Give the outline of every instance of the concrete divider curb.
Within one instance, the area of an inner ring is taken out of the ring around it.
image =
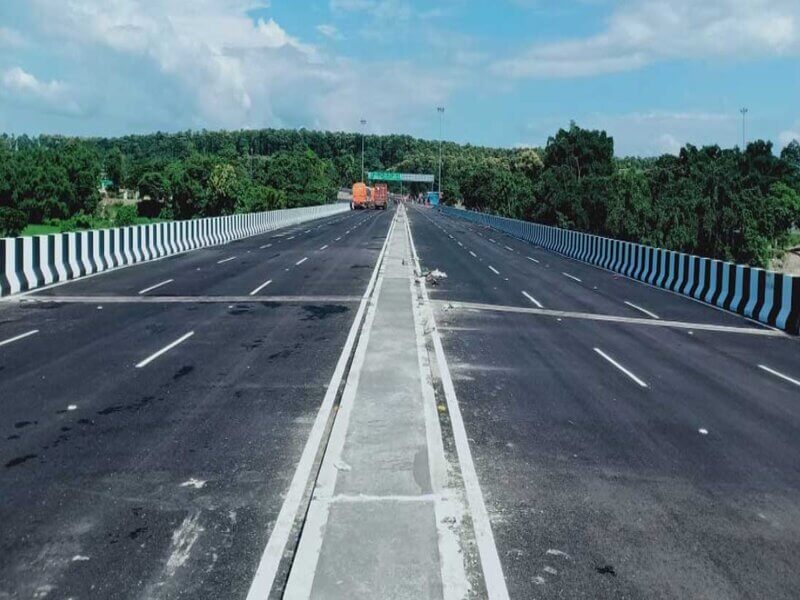
[[[348,211],[349,204],[332,204],[272,211],[123,227],[118,228],[0,239],[0,297],[27,291],[46,285],[75,279],[88,275],[204,247],[212,246],[263,233],[276,229]]]
[[[443,206],[439,209],[446,214],[491,227],[552,251],[698,300],[742,315],[797,335],[800,331],[800,278],[756,268],[574,231],[482,213]]]

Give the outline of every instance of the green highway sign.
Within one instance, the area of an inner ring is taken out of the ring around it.
[[[368,172],[368,179],[374,181],[399,182],[432,183],[434,182],[434,176],[426,174],[415,174],[379,171]]]

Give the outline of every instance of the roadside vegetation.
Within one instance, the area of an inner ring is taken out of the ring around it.
[[[777,156],[768,142],[754,141],[746,149],[685,146],[677,156],[614,158],[614,140],[602,131],[588,131],[573,124],[553,135],[543,149],[502,149],[443,143],[443,200],[469,208],[722,259],[765,266],[791,246],[800,217],[800,144],[793,142]],[[0,136],[0,235],[27,234],[138,223],[161,219],[183,219],[311,205],[334,201],[337,190],[361,179],[360,134],[266,129],[228,132],[192,132],[89,139],[43,136],[37,138]],[[366,136],[365,169],[437,173],[439,143],[405,136]],[[125,194],[145,200],[132,205],[117,205],[115,199]],[[414,194],[426,190],[419,184],[401,189]],[[105,179],[105,191],[101,193],[100,181]]]

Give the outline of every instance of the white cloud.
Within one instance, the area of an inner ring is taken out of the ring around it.
[[[0,26],[0,47],[19,47],[25,45],[25,38],[16,30],[6,27]]]
[[[64,87],[63,83],[55,80],[48,82],[39,81],[35,76],[27,72],[20,67],[13,67],[3,72],[2,81],[4,88],[14,93],[36,97],[48,101],[54,101],[59,99],[63,93]]]
[[[374,61],[367,64],[335,57],[292,35],[271,18],[253,19],[250,12],[258,4],[245,0],[30,0],[41,34],[50,47],[55,46],[70,54],[70,63],[82,65],[77,77],[93,72],[111,72],[116,89],[95,88],[90,96],[96,111],[119,120],[121,115],[138,129],[160,127],[227,128],[312,126],[327,129],[357,129],[359,119],[364,115],[377,129],[410,131],[416,115],[425,114],[453,88],[454,74],[442,77],[426,68],[402,63]],[[121,93],[124,100],[143,89],[149,89],[147,114],[133,105],[118,102]],[[391,1],[370,2],[371,10],[379,11],[403,4]],[[319,32],[335,35],[336,30],[325,27]]]
[[[369,14],[378,20],[387,22],[410,19],[415,13],[409,2],[405,0],[330,0],[330,10],[335,13],[348,12],[364,12]]]
[[[336,26],[329,24],[321,24],[316,27],[317,31],[324,36],[330,39],[337,40],[342,40],[343,36]]]
[[[78,114],[80,110],[78,105],[69,95],[67,86],[63,82],[55,80],[47,81],[42,81],[32,74],[17,66],[5,70],[0,77],[0,89],[5,97],[24,105],[41,107],[55,113],[70,114]]]
[[[615,155],[620,156],[652,156],[664,154],[677,154],[686,143],[698,146],[713,144],[730,147],[741,143],[741,117],[736,113],[683,110],[679,111],[651,110],[619,114],[595,113],[581,116],[576,123],[583,128],[605,130],[615,140]],[[538,118],[526,128],[531,137],[542,140],[539,144],[544,145],[547,137],[560,127],[567,127],[564,119],[548,118]]]
[[[593,36],[552,43],[536,44],[517,57],[496,62],[493,68],[496,73],[513,78],[548,78],[589,76],[637,69],[660,60],[676,59],[737,58],[800,55],[800,2],[794,0],[627,0],[612,14],[603,31]]]
[[[780,149],[782,149],[787,146],[793,141],[797,141],[800,142],[800,131],[787,130],[781,132],[778,137]]]

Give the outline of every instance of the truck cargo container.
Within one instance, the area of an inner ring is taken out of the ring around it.
[[[353,183],[352,192],[351,210],[356,210],[365,209],[368,207],[369,199],[369,191],[366,185],[362,182]]]
[[[372,207],[376,209],[381,209],[386,210],[388,202],[388,186],[384,183],[376,183],[372,192]]]

